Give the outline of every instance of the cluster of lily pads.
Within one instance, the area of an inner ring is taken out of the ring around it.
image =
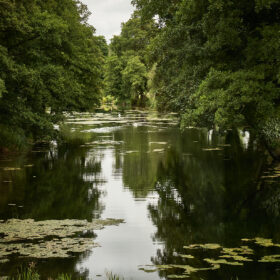
[[[190,265],[166,264],[168,265],[153,265],[139,266],[139,270],[142,270],[146,272],[165,271],[169,271],[178,268],[183,270],[182,274],[169,274],[167,277],[171,279],[179,278],[183,279],[190,278],[191,274],[202,271],[206,271],[217,270],[221,268],[221,265],[243,266],[245,262],[251,262],[255,261],[252,258],[254,254],[254,250],[246,245],[234,248],[229,248],[223,247],[219,244],[211,243],[205,244],[193,244],[188,246],[184,246],[183,248],[190,251],[195,250],[201,250],[205,251],[212,250],[219,251],[220,254],[218,258],[204,258],[203,260],[208,267],[194,267]],[[280,244],[275,243],[270,239],[257,237],[249,240],[248,238],[241,239],[242,242],[247,243],[252,243],[258,246],[265,247],[279,247],[280,249]],[[263,263],[280,262],[280,254],[276,255],[270,255],[264,256],[256,261]],[[191,260],[196,258],[192,254],[178,254],[181,258]]]
[[[21,220],[15,219],[11,219],[6,221],[0,221],[0,234],[2,238],[0,240],[0,263],[4,263],[9,261],[9,257],[13,255],[18,255],[19,257],[38,258],[68,258],[74,253],[81,253],[99,245],[93,242],[93,238],[89,237],[88,233],[94,230],[99,230],[109,225],[117,225],[124,221],[120,220],[109,219],[105,220],[94,220],[91,222],[84,220],[58,220],[36,221],[32,219]]]

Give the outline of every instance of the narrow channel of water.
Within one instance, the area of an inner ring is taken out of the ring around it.
[[[102,246],[68,259],[47,259],[43,260],[13,257],[6,263],[0,265],[0,275],[12,275],[20,265],[35,261],[39,272],[45,277],[54,276],[62,272],[71,274],[75,277],[84,276],[89,279],[106,279],[106,270],[129,279],[166,279],[170,278],[211,279],[280,279],[280,222],[279,218],[280,202],[279,167],[275,166],[268,169],[266,159],[258,149],[257,145],[248,132],[229,131],[223,134],[218,134],[212,131],[193,129],[188,129],[183,133],[179,129],[174,115],[160,116],[155,113],[129,111],[124,114],[77,114],[68,118],[67,124],[76,135],[83,135],[87,143],[78,145],[73,139],[73,144],[57,147],[55,142],[51,149],[41,147],[30,154],[13,158],[0,158],[0,219],[4,220],[13,218],[41,220],[111,218],[124,219],[125,223],[118,226],[111,226],[96,232],[97,236],[94,240]],[[7,168],[21,168],[11,171]]]

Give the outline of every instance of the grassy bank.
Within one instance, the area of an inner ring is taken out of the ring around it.
[[[0,277],[1,280],[5,279],[8,280],[39,280],[42,278],[41,277],[38,273],[35,268],[35,264],[33,263],[31,263],[28,268],[23,268],[19,270],[16,276],[12,277]],[[50,280],[70,280],[74,279],[71,275],[67,274],[60,274],[55,278],[47,278]],[[114,274],[111,272],[107,272],[106,275],[107,280],[123,280],[123,278],[119,276]],[[80,278],[81,280],[84,278]]]

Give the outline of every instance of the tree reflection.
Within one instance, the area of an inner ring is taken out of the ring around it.
[[[15,172],[10,172],[8,175],[12,181],[12,187],[9,192],[5,193],[5,197],[1,202],[15,204],[15,206],[1,205],[1,218],[33,218],[37,220],[52,219],[87,219],[98,218],[99,215],[93,217],[93,212],[97,213],[101,213],[103,207],[99,200],[100,196],[100,192],[97,187],[98,183],[97,178],[101,171],[101,165],[100,160],[86,150],[66,146],[59,147],[57,151],[43,154],[39,154],[34,153],[31,160],[35,167],[28,168]],[[23,206],[22,208],[17,206]]]
[[[136,198],[141,198],[146,197],[153,188],[157,179],[157,168],[158,162],[162,155],[153,152],[153,147],[151,147],[150,142],[157,141],[157,134],[149,134],[149,127],[128,127],[127,129],[121,130],[115,133],[114,139],[116,140],[122,139],[124,142],[124,150],[123,159],[124,160],[120,161],[119,156],[120,151],[116,151],[116,167],[118,170],[122,170],[123,183],[125,187],[130,189]]]
[[[260,178],[262,174],[265,162],[265,158],[260,157],[252,140],[246,151],[242,148],[237,132],[233,131],[223,137],[225,141],[231,143],[231,147],[225,147],[223,151],[204,151],[197,146],[196,140],[191,142],[189,132],[184,135],[172,149],[165,153],[165,158],[158,165],[157,180],[155,187],[159,195],[158,203],[149,205],[150,216],[157,230],[153,237],[154,241],[164,242],[164,249],[157,252],[157,256],[153,257],[152,261],[157,264],[176,263],[178,258],[174,258],[174,253],[185,253],[182,246],[197,243],[218,243],[231,247],[239,243],[241,238],[261,236],[279,238],[279,223],[275,223],[275,217],[268,216],[267,208],[264,208],[264,202],[275,196],[276,191],[267,191]],[[204,132],[197,132],[195,138],[199,140],[202,147],[206,144],[203,139],[208,139]],[[214,147],[220,143],[219,136],[213,135]],[[278,229],[275,230],[276,224]]]

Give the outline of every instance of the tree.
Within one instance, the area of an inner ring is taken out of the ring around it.
[[[149,57],[147,48],[157,31],[157,27],[154,20],[142,20],[139,14],[136,11],[127,22],[122,24],[122,30],[120,36],[114,36],[109,47],[110,49],[110,53],[106,63],[105,74],[105,95],[111,95],[118,99],[120,105],[145,106],[147,87],[147,74],[150,66],[148,59]]]
[[[151,55],[150,57],[157,65],[154,83],[159,110],[177,111],[181,113],[183,121],[182,127],[191,125],[212,127],[216,125],[223,128],[250,127],[267,146],[279,146],[280,132],[279,118],[280,90],[280,51],[279,31],[280,27],[280,6],[279,1],[271,0],[262,1],[258,0],[243,1],[239,0],[226,1],[216,0],[190,0],[158,1],[135,0],[134,3],[143,18],[150,18],[157,16],[162,24],[158,34],[149,47]]]
[[[136,105],[140,106],[144,104],[144,94],[146,87],[147,77],[147,73],[145,65],[141,62],[139,56],[134,56],[136,57],[132,57],[128,60],[126,68],[122,71],[122,90],[124,97],[126,94],[128,98],[130,98],[132,105]]]
[[[111,42],[110,47],[113,52],[119,56],[125,55],[126,52],[132,55],[138,55],[143,63],[145,60],[147,50],[146,50],[150,43],[152,39],[156,34],[157,30],[157,26],[154,20],[142,20],[139,14],[135,12],[128,21],[122,24],[122,28],[120,36],[114,36]]]
[[[106,40],[104,36],[97,36],[96,38],[100,48],[104,57],[107,57],[109,53],[108,45],[107,44]]]
[[[100,48],[99,39],[94,36],[95,29],[87,24],[87,20],[89,13],[85,5],[78,1],[70,0],[54,1],[50,0],[46,1],[18,1],[2,0],[0,4],[0,66],[2,70],[0,74],[0,90],[2,96],[0,100],[0,113],[1,139],[4,143],[3,134],[8,129],[23,138],[39,139],[47,135],[51,135],[53,130],[53,124],[61,120],[63,111],[80,110],[87,110],[98,104],[102,82],[101,66],[103,62],[103,56]]]
[[[113,53],[107,57],[105,67],[105,91],[106,95],[110,95],[113,96],[119,100],[121,100],[125,99],[122,95],[121,86],[122,88],[122,76],[123,64],[120,58],[114,54]]]

